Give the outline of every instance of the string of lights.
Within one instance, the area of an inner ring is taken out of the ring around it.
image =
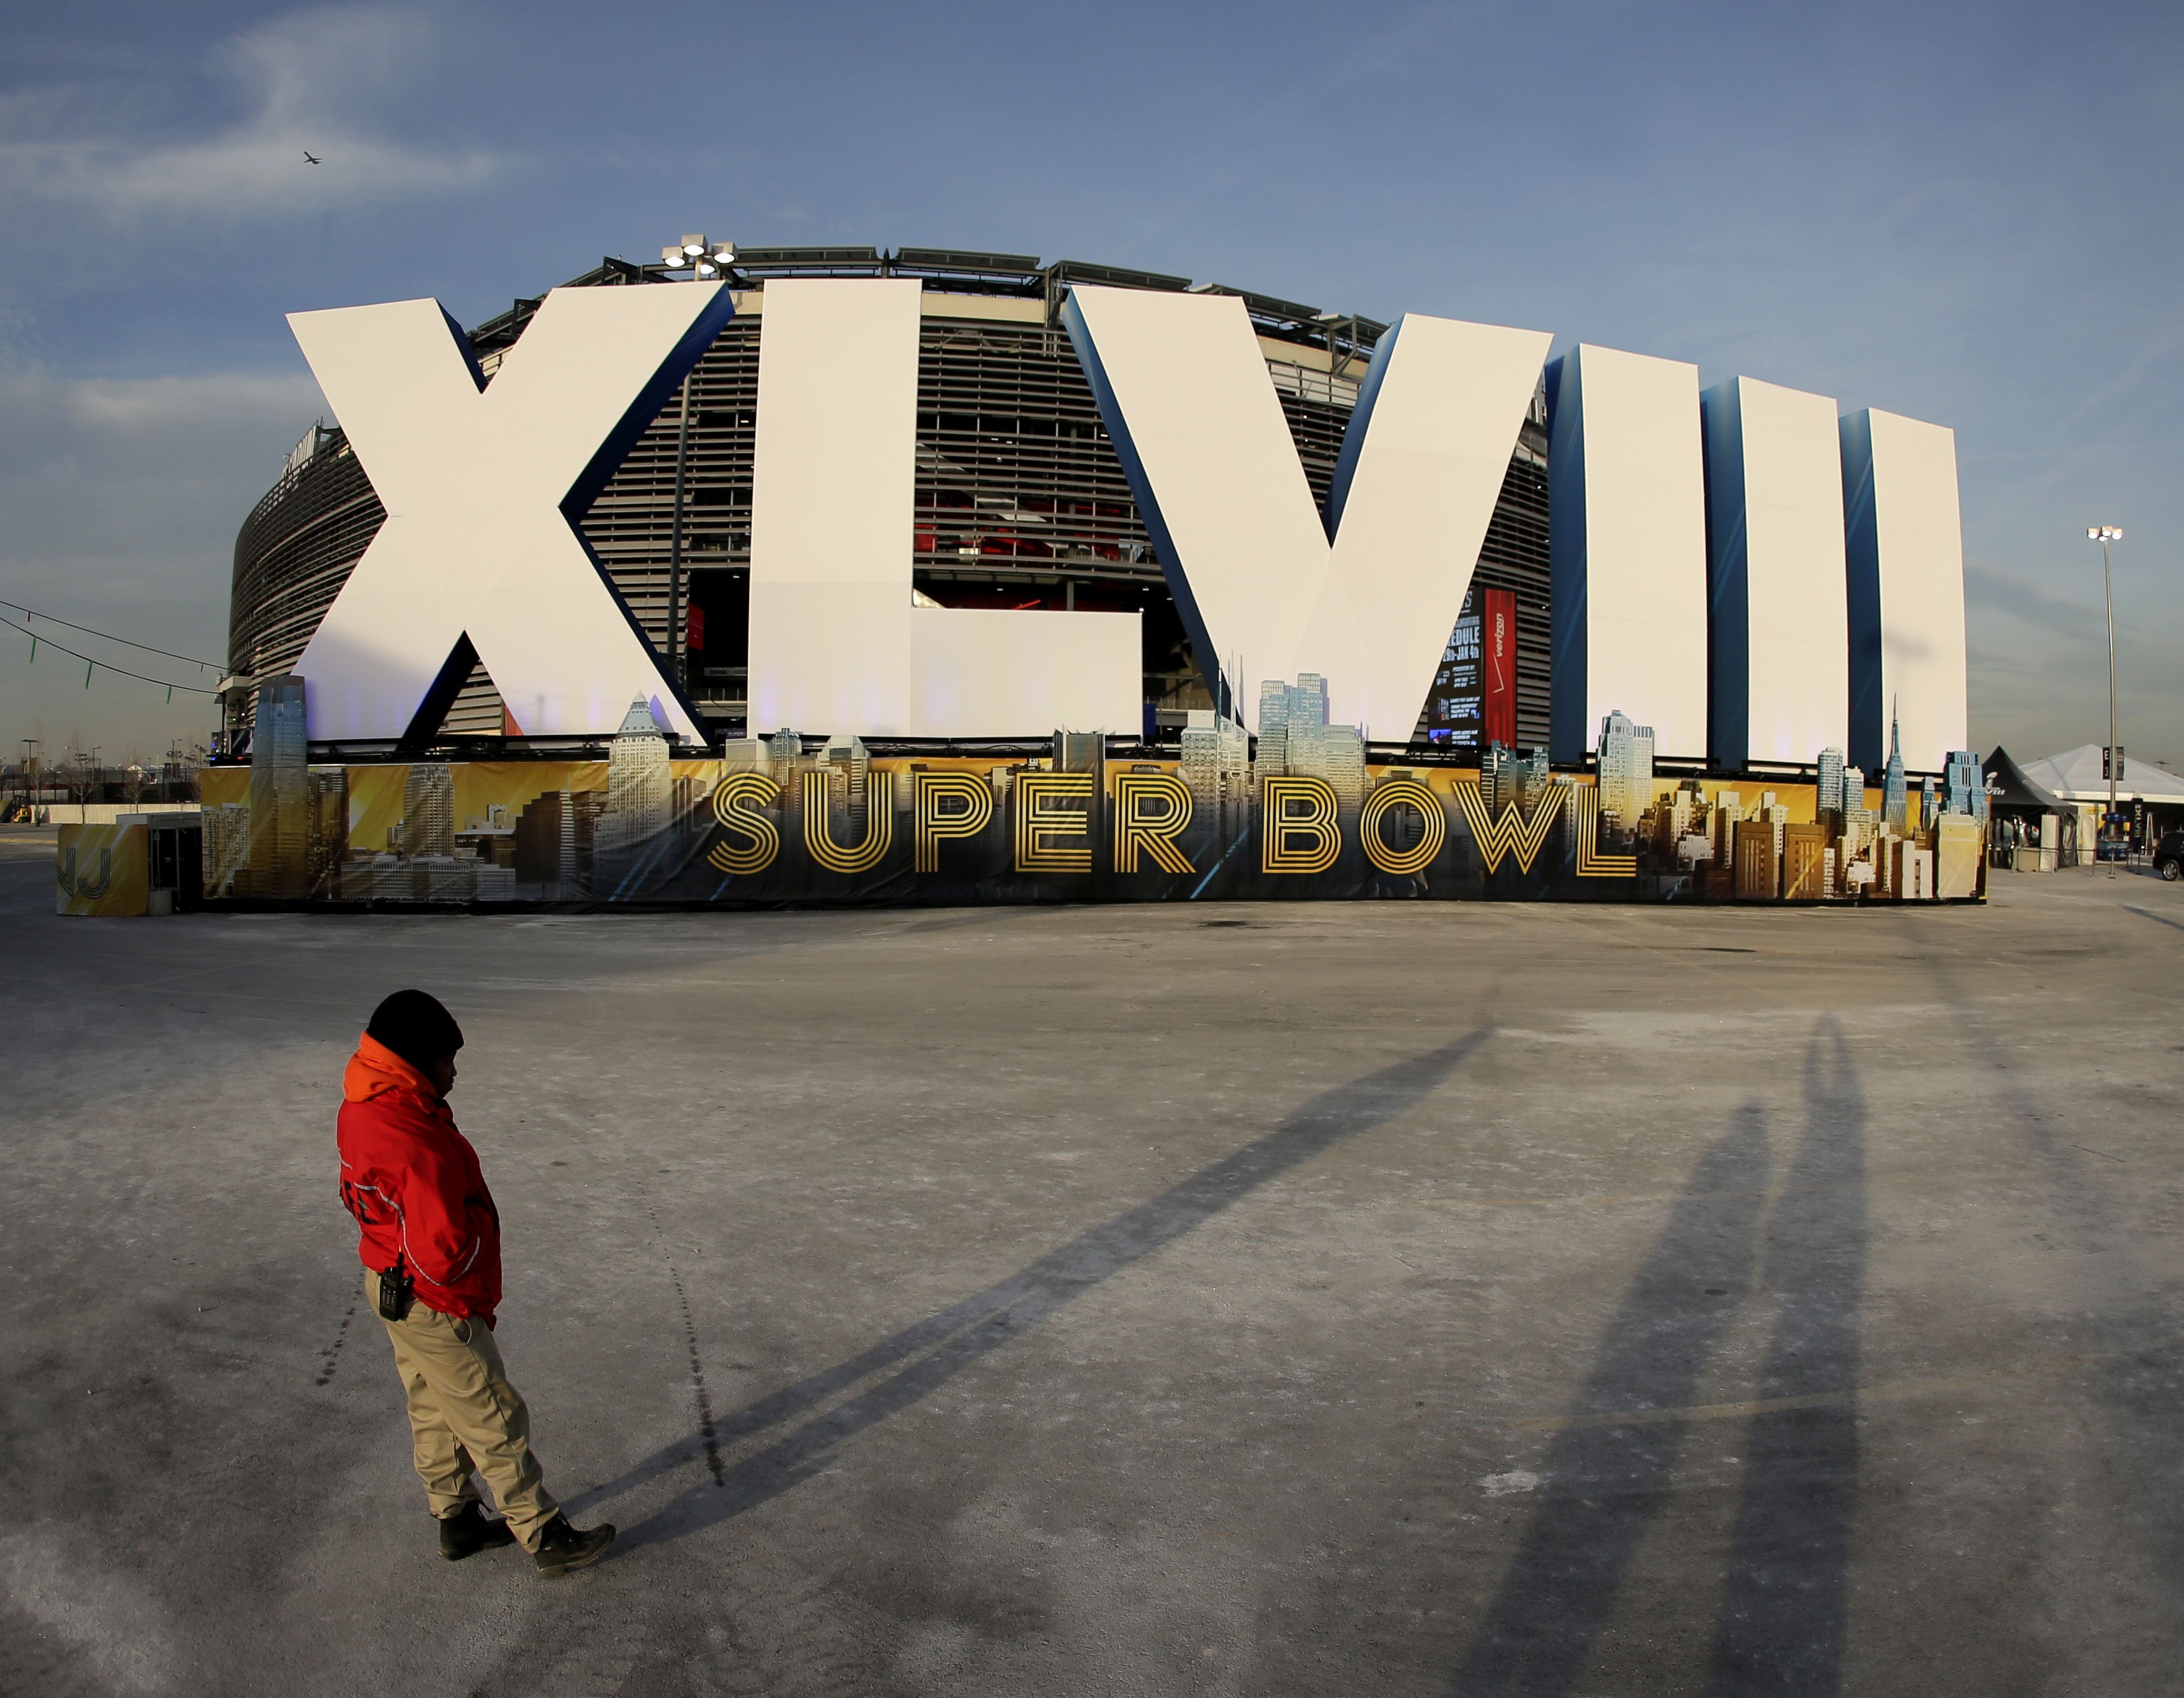
[[[14,609],[30,618],[41,620],[140,651],[183,662],[217,673],[224,669],[220,663],[168,651],[63,619],[1,597],[0,606]]]
[[[84,688],[88,689],[94,672],[101,669],[167,690],[167,700],[170,703],[176,690],[210,696],[218,695],[216,690],[151,677],[84,655],[13,621],[0,617],[0,625],[31,638],[31,661],[35,663],[39,644],[86,662],[86,669]],[[13,602],[0,605],[16,606]]]

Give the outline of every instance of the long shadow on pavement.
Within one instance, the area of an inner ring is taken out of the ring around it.
[[[622,1536],[624,1547],[664,1542],[699,1531],[764,1504],[828,1466],[836,1446],[926,1397],[960,1372],[1099,1285],[1176,1240],[1278,1176],[1345,1141],[1393,1120],[1423,1100],[1490,1035],[1480,1030],[1321,1094],[1288,1115],[1275,1129],[1150,1199],[1087,1232],[1011,1276],[845,1360],[723,1418],[716,1427],[718,1445],[729,1448],[815,1408],[874,1374],[905,1363],[900,1371],[726,1469],[719,1482],[694,1486]],[[677,1441],[566,1506],[578,1513],[704,1455],[702,1433]]]
[[[2103,1431],[2118,1449],[2112,1464],[2115,1477],[2131,1482],[2117,1491],[2114,1547],[2107,1556],[2119,1586],[2141,1586],[2159,1615],[2148,1624],[2151,1645],[2131,1654],[2152,1682],[2170,1678],[2184,1646],[2184,1351],[2176,1342],[2176,1320],[2166,1265],[2148,1255],[2125,1209],[2064,1131],[2066,1105],[2043,1098],[2025,1083],[2029,1064],[1997,1031],[1953,960],[1929,948],[1925,963],[1990,1091],[2040,1166],[2059,1237],[2081,1263],[2075,1287],[2068,1288],[2075,1321],[2068,1335],[2076,1348],[2105,1356],[2084,1388],[2108,1417]],[[2142,1571],[2149,1566],[2157,1572],[2149,1585]]]
[[[1857,1498],[1858,1454],[1855,1388],[1861,1368],[1860,1312],[1869,1235],[1865,1188],[1866,1104],[1841,1030],[1830,1018],[1814,1036],[1804,1070],[1807,1125],[1798,1152],[1768,1220],[1763,1260],[1765,1284],[1779,1295],[1780,1312],[1756,1399],[1797,1405],[1762,1410],[1752,1417],[1744,1452],[1746,1469],[1710,1684],[1714,1695],[1835,1693],[1843,1670],[1852,1531]]]
[[[1683,1421],[1654,1420],[1607,1425],[1602,1416],[1685,1408],[1753,1275],[1758,1226],[1770,1165],[1763,1112],[1748,1103],[1697,1165],[1608,1327],[1591,1376],[1541,1467],[1548,1481],[1529,1528],[1454,1685],[1458,1694],[1562,1694],[1576,1684],[1646,1528],[1666,1504],[1685,1429]]]
[[[1686,1422],[1674,1418],[1615,1422],[1613,1416],[1685,1409],[1731,1315],[1758,1280],[1778,1297],[1780,1310],[1756,1399],[1763,1405],[1753,1416],[1709,1689],[1717,1695],[1834,1693],[1841,1684],[1858,1459],[1855,1399],[1868,1232],[1864,1192],[1865,1102],[1840,1029],[1829,1019],[1812,1039],[1805,1070],[1806,1127],[1785,1187],[1760,1226],[1770,1160],[1760,1110],[1748,1104],[1698,1165],[1610,1325],[1592,1374],[1545,1462],[1549,1487],[1453,1690],[1459,1693],[1564,1694],[1579,1682],[1646,1528],[1667,1506]]]

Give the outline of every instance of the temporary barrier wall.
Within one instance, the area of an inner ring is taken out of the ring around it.
[[[64,825],[59,828],[57,858],[56,913],[70,916],[125,917],[145,914],[148,898],[148,828],[141,824],[122,824]]]
[[[737,762],[666,760],[617,773],[612,762],[490,762],[311,768],[305,794],[307,848],[300,863],[276,854],[288,835],[254,819],[243,768],[205,774],[207,899],[369,902],[978,903],[1036,902],[1405,898],[1651,901],[1890,895],[1897,836],[1873,822],[1880,793],[1869,790],[1858,822],[1816,819],[1814,787],[1693,779],[1659,785],[1629,829],[1602,812],[1594,784],[1515,763],[1484,779],[1476,769],[1373,764],[1250,774],[1169,761],[1103,759],[1067,738],[1056,757],[871,757],[855,744]],[[1756,832],[1770,846],[1759,885],[1731,878],[1736,846]],[[1789,886],[1781,875],[1783,833],[1802,828],[1813,843]],[[1952,846],[1978,823],[1943,815]],[[1914,841],[1932,847],[1931,824]]]

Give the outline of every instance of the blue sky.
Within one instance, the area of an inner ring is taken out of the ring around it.
[[[1952,425],[1959,435],[1976,744],[2036,756],[2103,738],[2107,702],[2097,521],[2126,527],[2115,558],[2125,743],[2184,768],[2184,9],[2173,6],[1287,6],[218,5],[200,4],[6,7],[0,25],[0,595],[191,654],[222,655],[234,530],[322,405],[281,321],[287,310],[432,294],[469,323],[618,253],[643,257],[688,228],[758,245],[829,241],[977,247],[1145,266],[1384,318],[1411,310],[1521,325],[1698,363],[1708,383],[1740,372]],[[210,717],[190,699],[64,670],[0,631],[0,745],[31,734],[150,755]]]

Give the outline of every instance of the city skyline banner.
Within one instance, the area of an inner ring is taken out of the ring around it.
[[[712,760],[673,760],[658,736],[624,737],[609,760],[300,766],[288,783],[255,785],[250,768],[214,768],[204,774],[205,896],[211,902],[360,905],[699,904],[742,906],[1222,900],[1908,901],[1976,899],[1983,894],[1984,828],[1970,815],[1942,813],[1931,796],[1853,788],[1830,811],[1815,785],[1663,777],[1630,794],[1513,756],[1474,768],[1333,759],[1301,733],[1280,770],[1254,773],[1238,737],[1181,760],[1111,758],[1098,735],[1058,733],[1050,752],[1002,757],[872,756],[854,738],[813,747],[790,734]]]
[[[125,917],[145,913],[148,897],[148,829],[143,824],[64,824],[58,828],[56,864],[56,913],[64,915],[84,917]]]

